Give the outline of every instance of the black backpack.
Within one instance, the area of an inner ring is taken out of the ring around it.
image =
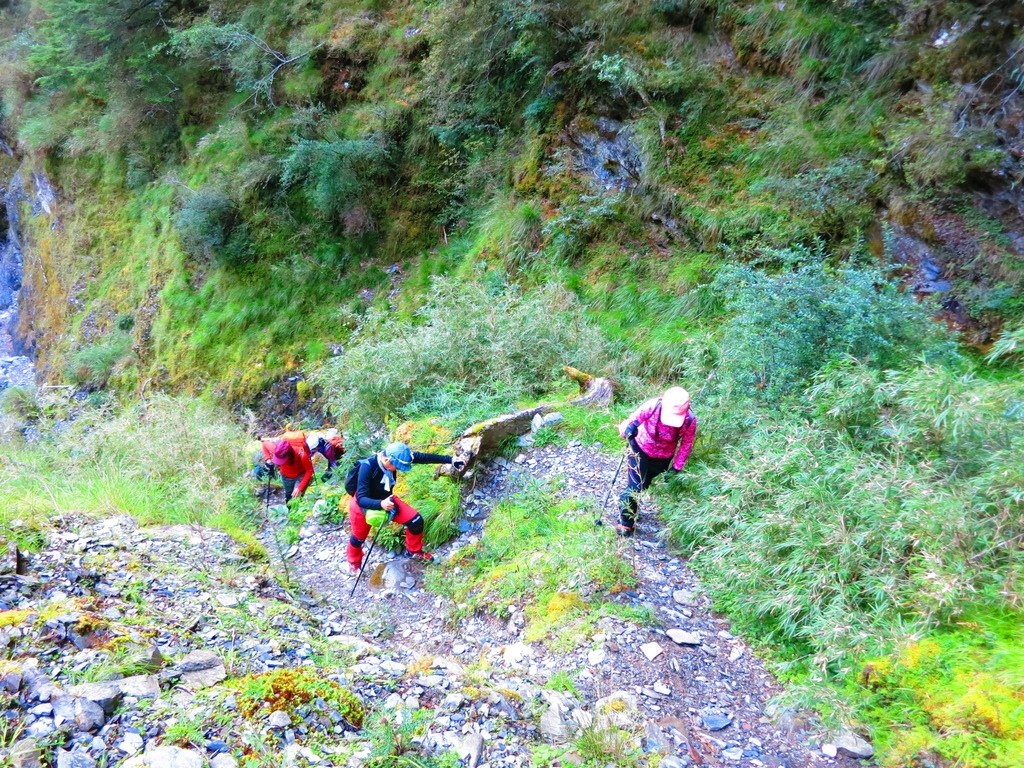
[[[365,459],[361,459],[354,462],[348,471],[345,478],[344,487],[347,493],[353,497],[356,496],[358,477],[360,466]]]

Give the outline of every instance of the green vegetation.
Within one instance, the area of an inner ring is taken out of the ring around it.
[[[437,279],[430,284],[428,301],[417,313],[417,322],[380,311],[369,314],[345,354],[326,364],[315,379],[328,394],[328,402],[336,412],[350,414],[356,425],[379,426],[391,412],[411,415],[438,414],[461,421],[462,427],[489,417],[522,398],[545,391],[560,374],[560,365],[568,363],[591,370],[603,367],[602,341],[596,329],[583,319],[582,311],[572,295],[552,285],[527,295],[498,277],[487,282],[460,282]]]
[[[1001,686],[1014,690],[1021,666],[1000,618],[1021,606],[1024,263],[1014,249],[1021,171],[1012,124],[1022,68],[1019,9],[1009,0],[969,3],[673,0],[652,3],[344,0],[215,4],[24,0],[0,10],[2,129],[29,172],[45,172],[59,190],[57,220],[22,207],[26,256],[23,329],[45,374],[94,391],[74,425],[27,448],[17,429],[26,422],[44,433],[69,411],[20,390],[3,395],[0,472],[0,532],[32,547],[50,515],[127,513],[152,522],[203,521],[244,536],[253,499],[239,486],[241,432],[208,406],[152,396],[157,391],[204,393],[231,405],[260,405],[269,386],[309,373],[334,417],[367,446],[408,418],[452,433],[507,406],[568,395],[560,365],[615,375],[625,388],[612,413],[566,409],[566,421],[536,435],[541,445],[580,440],[621,447],[609,426],[642,397],[678,380],[693,392],[701,429],[692,461],[662,500],[666,524],[721,608],[833,716],[869,725],[893,765],[933,752],[969,768],[1009,765],[1021,736]],[[600,597],[631,578],[580,509],[530,488],[500,507],[482,540],[436,586],[476,610],[525,600],[532,638],[564,642],[618,604]],[[942,320],[964,329],[963,345],[906,292],[919,265],[897,243],[904,235],[933,256],[956,297],[942,296]],[[426,516],[432,546],[452,534],[458,488],[411,474],[407,496]],[[287,519],[292,535],[310,513],[344,518],[338,487],[320,486]],[[629,760],[600,735],[578,749],[596,761]],[[908,667],[900,653],[932,643],[934,662]],[[885,675],[854,684],[855,669],[893,658]],[[602,563],[600,569],[570,584],[565,563]],[[114,398],[146,397],[146,407],[115,412]]]
[[[24,444],[17,433],[4,443],[3,457],[0,461],[0,487],[7,502],[0,511],[0,533],[32,549],[39,545],[38,531],[53,520],[72,515],[97,516],[128,514],[144,524],[197,523],[225,530],[244,543],[254,543],[253,496],[236,490],[246,463],[244,432],[212,406],[200,400],[159,395],[115,415],[106,409],[79,413],[75,422],[59,433],[53,431],[41,445]]]
[[[247,717],[264,716],[274,711],[282,711],[292,715],[297,708],[311,706],[324,707],[323,703],[339,712],[347,723],[358,729],[361,725],[365,716],[365,707],[355,695],[335,681],[328,678],[312,667],[293,667],[248,676],[237,681],[239,710]]]
[[[636,583],[631,565],[616,552],[610,530],[594,526],[590,511],[577,500],[560,500],[551,488],[534,484],[497,505],[487,520],[483,538],[462,550],[440,570],[427,574],[431,588],[456,602],[464,613],[505,611],[510,604],[520,605],[527,618],[526,641],[544,641],[564,650],[575,648],[594,632],[599,617],[613,615],[640,622],[651,620],[648,614],[615,602],[612,595]]]
[[[903,766],[923,752],[934,753],[955,764],[972,765],[1013,766],[1024,752],[1024,714],[1019,697],[1024,680],[1024,621],[1019,613],[964,616],[955,627],[909,643],[890,656],[869,660],[863,667],[859,680],[846,691],[875,729],[884,751],[886,765]],[[891,728],[891,716],[894,711],[902,712],[901,728]]]

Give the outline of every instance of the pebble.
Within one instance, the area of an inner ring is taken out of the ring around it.
[[[640,649],[644,656],[650,661],[652,661],[663,653],[663,649],[661,645],[655,642],[649,642],[640,646]]]

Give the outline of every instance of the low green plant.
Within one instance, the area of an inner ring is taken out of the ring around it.
[[[97,388],[101,388],[106,385],[112,374],[116,365],[131,353],[132,345],[132,337],[126,333],[117,331],[108,335],[101,341],[81,348],[71,356],[66,371],[69,379],[76,384]]]
[[[378,710],[368,717],[362,735],[370,741],[371,749],[365,763],[369,768],[455,768],[458,764],[457,758],[450,752],[438,757],[422,754],[413,742],[414,738],[422,734],[430,724],[432,717],[426,710],[402,711],[401,717],[397,717],[395,712]]]
[[[225,192],[219,188],[207,187],[185,195],[174,219],[174,223],[184,250],[194,258],[227,266],[240,266],[250,258],[251,250],[249,235],[237,203]]]
[[[321,701],[336,709],[349,724],[356,728],[361,727],[365,716],[365,709],[361,701],[349,690],[309,666],[275,670],[243,678],[237,682],[239,710],[247,717],[254,717],[263,712],[283,711],[293,715],[298,709]]]
[[[206,740],[205,729],[205,720],[202,716],[193,717],[181,716],[168,725],[163,735],[163,743],[187,748],[205,745]]]
[[[552,487],[534,483],[498,504],[489,517],[480,541],[465,548],[427,578],[429,587],[463,606],[463,612],[500,611],[510,604],[521,604],[527,616],[526,640],[576,646],[594,630],[597,619],[617,605],[610,595],[637,583],[633,569],[615,550],[610,530],[594,526],[589,508],[580,501],[559,499]]]

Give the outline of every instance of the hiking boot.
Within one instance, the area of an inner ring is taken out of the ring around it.
[[[418,561],[426,562],[428,563],[433,561],[433,555],[425,551],[413,552],[406,550],[405,557]]]
[[[632,537],[635,529],[632,527],[626,526],[621,524],[617,524],[614,528],[617,535],[624,537]]]
[[[357,578],[360,572],[361,568],[356,566],[349,565],[345,572],[346,576],[353,579]]]

